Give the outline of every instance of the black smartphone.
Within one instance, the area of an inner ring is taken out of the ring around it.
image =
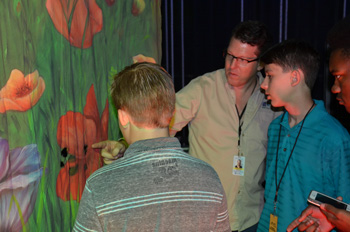
[[[339,200],[326,195],[316,191],[312,190],[309,195],[308,200],[308,202],[314,205],[319,206],[323,203],[329,204],[337,208],[342,209],[343,209],[350,212],[350,205],[345,203],[345,202]]]

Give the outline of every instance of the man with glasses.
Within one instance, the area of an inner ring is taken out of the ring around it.
[[[174,135],[189,123],[189,154],[210,164],[218,174],[222,183],[227,197],[231,230],[235,231],[256,232],[257,226],[264,203],[264,189],[263,184],[264,180],[267,139],[267,130],[270,122],[281,113],[272,111],[259,87],[264,79],[259,71],[263,68],[259,61],[260,55],[267,49],[270,39],[267,29],[264,24],[256,21],[248,21],[238,24],[234,29],[227,48],[224,53],[225,61],[225,68],[204,75],[196,78],[176,94],[176,104],[175,115],[170,125],[170,134]],[[102,148],[102,154],[105,163],[109,163],[125,149],[124,145],[115,141],[104,141],[94,145],[94,148]],[[238,158],[241,162],[242,168],[235,168]]]
[[[246,21],[237,25],[233,32],[228,46],[224,53],[225,61],[225,68],[204,75],[196,78],[176,94],[176,109],[170,129],[172,136],[189,123],[189,153],[193,156],[205,161],[213,166],[218,174],[226,192],[231,227],[232,231],[256,231],[256,225],[259,220],[264,201],[264,189],[263,185],[265,169],[265,161],[267,141],[267,130],[270,123],[279,113],[272,111],[259,87],[263,80],[262,76],[259,71],[263,68],[259,62],[259,57],[266,49],[270,38],[264,24],[254,21]],[[237,160],[241,160],[242,168],[235,168]]]

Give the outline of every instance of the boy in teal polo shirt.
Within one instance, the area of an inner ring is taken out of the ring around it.
[[[258,231],[286,231],[287,226],[307,207],[307,197],[312,189],[334,197],[341,196],[350,201],[350,186],[347,182],[350,178],[350,168],[348,160],[350,160],[350,136],[344,127],[334,118],[328,114],[322,101],[312,99],[311,90],[315,82],[319,66],[319,54],[306,43],[290,40],[277,45],[267,52],[261,59],[265,64],[266,77],[261,87],[274,107],[284,107],[286,112],[270,123],[268,134],[268,146],[266,166],[266,181],[265,198],[266,202],[259,222]]]

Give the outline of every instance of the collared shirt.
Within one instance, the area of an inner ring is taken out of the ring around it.
[[[278,217],[278,231],[286,231],[287,226],[307,207],[307,198],[311,190],[315,190],[335,198],[339,196],[343,197],[345,202],[350,202],[350,136],[346,129],[334,118],[326,112],[323,101],[314,100],[316,105],[306,118],[295,147],[279,188],[276,207],[276,214]],[[288,120],[288,113],[287,111],[281,122],[282,115],[274,120],[269,127],[269,139],[267,156],[265,197],[266,201],[259,223],[258,231],[264,232],[268,231],[269,226],[270,216],[274,211],[274,200],[276,192],[276,155],[278,143],[278,136],[280,139],[278,150],[277,171],[277,183],[280,181],[282,174],[292,150],[301,126],[302,122],[290,128]],[[281,127],[281,133],[279,137],[280,125]]]
[[[212,167],[206,163],[189,155],[182,151],[179,141],[175,138],[167,137],[138,141],[130,145],[123,157],[109,165],[97,170],[87,180],[80,204],[78,213],[73,231],[153,231],[226,231],[230,231],[225,194],[218,176]]]
[[[264,179],[266,148],[267,148],[267,131],[269,123],[279,114],[272,111],[259,87],[263,79],[261,76],[257,77],[258,83],[256,88],[249,100],[244,114],[241,120],[243,122],[240,143],[240,154],[238,154],[238,140],[239,118],[235,106],[236,101],[234,90],[228,83],[225,75],[224,68],[213,72],[208,73],[193,80],[185,87],[176,94],[176,111],[170,128],[171,132],[176,131],[180,131],[184,126],[189,125],[189,153],[193,156],[202,160],[212,165],[218,174],[225,190],[228,202],[231,230],[243,230],[257,223],[264,203],[262,183]],[[233,175],[234,157],[239,155],[244,156],[245,158],[244,176]]]

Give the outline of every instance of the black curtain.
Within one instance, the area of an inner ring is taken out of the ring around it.
[[[330,90],[333,79],[329,76],[328,67],[328,58],[326,40],[327,33],[335,23],[342,19],[345,15],[350,14],[350,1],[344,0],[262,0],[222,0],[218,1],[206,0],[162,0],[162,29],[163,36],[162,45],[163,53],[162,64],[173,76],[176,90],[180,89],[194,78],[205,73],[224,67],[224,60],[221,54],[228,44],[232,30],[240,21],[257,20],[264,22],[269,29],[273,37],[274,43],[280,42],[286,39],[301,39],[311,44],[321,55],[322,61],[317,80],[312,93],[315,99],[324,100],[330,113],[340,120],[346,128],[350,129],[349,116],[343,106],[339,106]]]

